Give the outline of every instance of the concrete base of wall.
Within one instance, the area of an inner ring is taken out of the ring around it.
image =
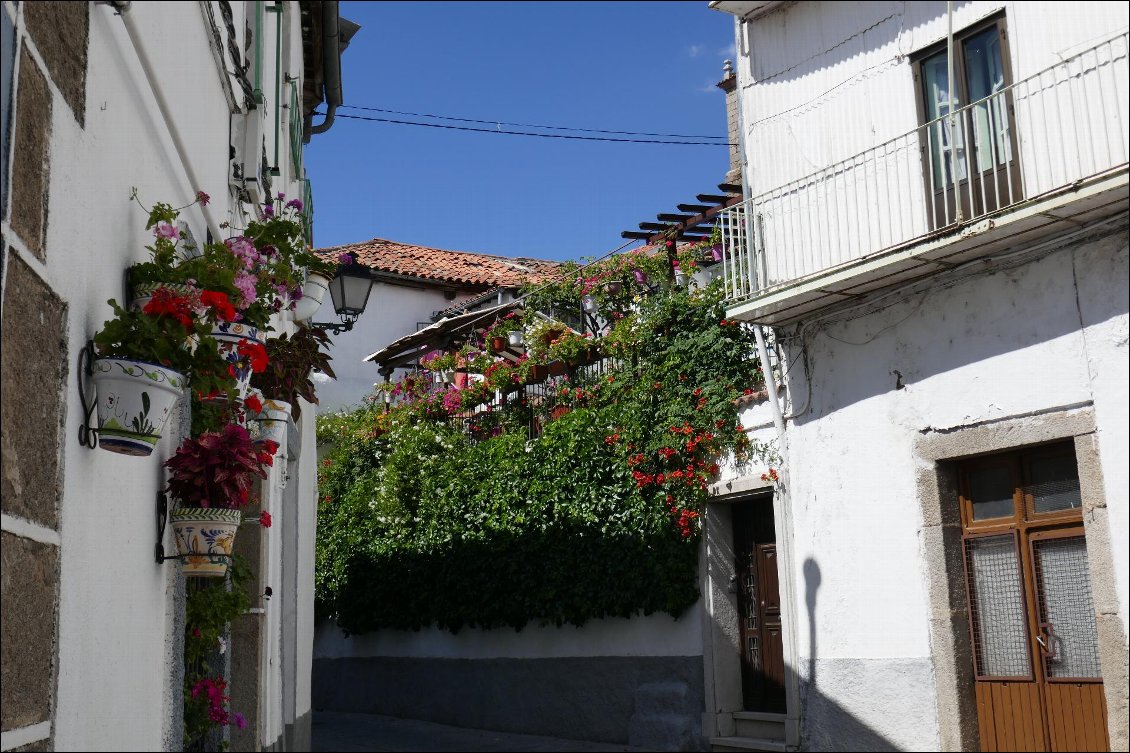
[[[836,659],[818,660],[807,669],[811,677],[802,678],[803,719],[802,749],[815,751],[862,751],[939,750],[935,706],[935,691],[932,660],[925,657],[920,659]]]
[[[704,704],[702,656],[677,657],[591,657],[528,659],[457,659],[376,657],[317,659],[313,662],[313,709],[383,715],[436,722],[461,727],[624,744],[654,750],[699,750],[705,748],[699,724]]]

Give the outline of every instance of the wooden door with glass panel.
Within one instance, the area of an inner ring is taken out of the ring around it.
[[[915,77],[919,92],[919,111],[923,127],[920,132],[928,204],[927,213],[931,229],[944,227],[958,220],[979,216],[1019,201],[1022,197],[1005,24],[1002,15],[964,31],[955,38],[954,80],[952,88],[949,81],[949,65],[945,44],[927,49],[915,64]],[[951,93],[954,116],[951,120]]]
[[[733,510],[735,567],[741,649],[741,662],[744,711],[784,713],[786,709],[781,608],[772,498],[765,497],[759,500],[735,504]]]
[[[1067,442],[967,461],[960,466],[961,507],[964,561],[976,684],[975,689],[981,745],[983,751],[1089,751],[1109,749],[1104,691],[1099,663],[1097,633],[1081,510],[1081,497],[1073,443]]]

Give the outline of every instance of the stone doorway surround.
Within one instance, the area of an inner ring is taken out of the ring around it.
[[[793,554],[791,544],[792,521],[787,509],[787,496],[775,490],[773,484],[752,474],[719,483],[712,490],[714,495],[708,503],[703,523],[705,535],[700,561],[703,599],[703,660],[705,703],[702,728],[704,738],[730,738],[742,735],[742,716],[779,716],[783,743],[793,750],[799,743],[799,692],[797,675],[794,669],[797,660]],[[777,543],[783,637],[787,713],[783,715],[765,715],[744,713],[740,659],[738,595],[730,590],[731,579],[736,577],[732,507],[737,502],[772,504]]]
[[[917,467],[916,484],[924,520],[920,538],[929,599],[931,652],[936,680],[939,735],[942,750],[979,750],[978,724],[973,691],[973,668],[961,551],[962,529],[959,512],[956,459],[1066,439],[1074,441],[1080,481],[1091,582],[1097,616],[1100,659],[1107,701],[1108,733],[1112,750],[1127,750],[1127,666],[1126,641],[1117,598],[1109,524],[1093,409],[1089,403],[1045,412],[1000,419],[962,427],[922,430],[914,441],[913,452]]]

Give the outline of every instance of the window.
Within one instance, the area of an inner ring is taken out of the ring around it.
[[[970,219],[1021,199],[1014,130],[1006,31],[1003,15],[983,22],[955,36],[954,85],[950,85],[946,42],[932,46],[916,56],[914,68],[920,117],[923,125],[921,136],[932,228],[943,227],[961,219]]]

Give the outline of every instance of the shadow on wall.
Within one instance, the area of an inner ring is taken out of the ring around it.
[[[1085,364],[1072,371],[1059,355],[1064,351],[1039,347],[1126,314],[1127,230],[1120,228],[1104,237],[1084,241],[1022,266],[966,279],[950,289],[916,293],[911,299],[805,337],[813,365],[811,385],[793,384],[801,395],[811,391],[811,409],[793,420],[797,427],[817,421],[845,407],[906,388],[908,394],[926,379],[1029,349],[1022,368],[1030,373],[1060,377],[1086,373]],[[1015,361],[996,362],[1011,370],[1018,368]],[[800,352],[793,348],[790,357],[796,360]]]
[[[812,750],[861,751],[891,751],[900,750],[899,746],[881,732],[859,718],[824,691],[818,674],[816,626],[818,617],[817,605],[822,579],[820,566],[813,558],[806,558],[802,568],[805,585],[805,602],[808,619],[808,647],[805,672],[800,678],[801,730],[802,749]],[[871,689],[864,685],[870,678],[865,675],[858,677],[862,684],[855,688],[858,698],[869,695]],[[836,681],[827,685],[843,689],[844,677],[837,677]],[[843,629],[867,629],[862,624]]]

